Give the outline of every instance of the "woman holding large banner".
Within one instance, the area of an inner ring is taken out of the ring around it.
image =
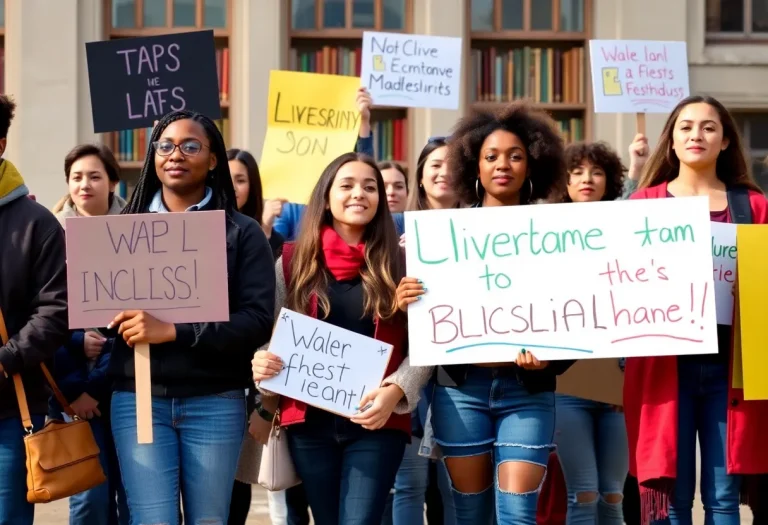
[[[716,525],[738,525],[740,501],[763,505],[764,494],[758,494],[755,475],[768,473],[768,458],[764,444],[768,429],[768,404],[763,401],[744,401],[743,390],[732,385],[733,354],[731,326],[718,325],[718,354],[704,355],[627,358],[625,373],[624,405],[630,450],[630,469],[639,481],[644,524],[654,520],[675,525],[691,523],[696,479],[696,450],[697,434],[701,449],[701,495],[707,522]],[[668,118],[657,146],[649,159],[637,192],[631,199],[668,198],[704,195],[709,196],[711,221],[716,222],[768,223],[768,203],[751,176],[734,120],[721,103],[710,97],[692,96],[680,102]]]
[[[437,369],[437,381],[432,408],[432,424],[452,481],[457,525],[484,525],[492,523],[495,517],[498,523],[536,524],[538,493],[544,480],[549,456],[554,447],[555,410],[554,395],[556,376],[567,370],[573,361],[539,362],[532,353],[521,350],[514,363],[498,363],[442,366]],[[562,140],[549,116],[522,103],[513,103],[497,113],[478,112],[460,121],[449,143],[448,170],[456,179],[460,195],[476,207],[525,205],[541,202],[561,202],[565,192],[565,166]],[[399,306],[404,310],[426,291],[416,278],[404,278],[398,289]]]
[[[215,255],[227,258],[229,322],[166,324],[145,311],[126,311],[117,315],[109,326],[110,335],[117,335],[109,370],[115,381],[112,403],[112,426],[132,521],[136,523],[178,523],[180,493],[183,501],[185,523],[227,522],[235,474],[246,425],[245,389],[250,385],[248,366],[253,349],[268,341],[272,327],[275,291],[272,251],[258,222],[237,212],[235,196],[223,138],[211,119],[190,111],[175,111],[167,115],[154,127],[145,163],[135,191],[123,214],[168,213],[189,213],[221,210],[225,212],[226,252]],[[151,398],[153,443],[137,444],[137,381],[134,373],[136,344],[151,344]],[[213,243],[213,239],[198,238],[194,241]]]

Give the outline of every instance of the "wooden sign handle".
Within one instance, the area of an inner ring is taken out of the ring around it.
[[[636,115],[636,133],[646,135],[646,114],[643,112],[637,112]]]
[[[147,343],[141,343],[135,345],[135,379],[136,401],[137,435],[139,444],[151,444],[153,439],[152,399],[151,388],[150,361],[150,345]]]

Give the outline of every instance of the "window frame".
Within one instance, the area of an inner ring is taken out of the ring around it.
[[[293,0],[288,0],[287,4],[288,14],[288,28],[289,36],[300,38],[304,37],[315,38],[361,38],[364,31],[375,31],[395,33],[413,33],[413,23],[414,0],[404,0],[404,26],[401,30],[383,28],[384,9],[383,0],[374,0],[374,27],[363,28],[353,26],[353,0],[344,0],[345,16],[345,27],[331,28],[324,27],[324,8],[325,0],[315,0],[315,27],[311,29],[302,28],[294,29],[293,24]]]
[[[467,13],[471,38],[487,40],[568,40],[585,40],[587,35],[591,34],[592,12],[592,0],[583,0],[583,26],[581,31],[565,31],[561,30],[560,18],[561,12],[560,0],[549,0],[552,4],[552,22],[551,29],[545,30],[532,29],[533,2],[538,0],[523,0],[523,29],[503,29],[503,0],[493,0],[493,27],[490,31],[486,30],[475,30],[471,27],[472,17],[472,0],[467,0]]]
[[[706,41],[714,43],[768,43],[768,31],[758,32],[752,30],[753,12],[753,0],[743,0],[743,10],[742,17],[744,30],[740,32],[711,31],[707,30],[707,5],[710,0],[705,0],[705,18],[704,23],[705,27]]]
[[[759,115],[768,116],[768,111],[757,109],[746,109],[731,110],[738,127],[739,132],[742,140],[742,146],[744,149],[750,169],[756,164],[761,163],[764,165],[764,169],[759,173],[752,173],[754,179],[764,190],[768,192],[768,163],[764,163],[768,156],[768,148],[756,148],[752,146],[752,139],[751,118]],[[764,184],[759,183],[764,182]]]
[[[136,25],[130,28],[112,27],[112,0],[104,0],[104,24],[106,36],[113,38],[150,36],[213,29],[215,37],[229,37],[232,24],[232,0],[225,0],[225,27],[208,27],[204,25],[205,19],[205,0],[195,0],[195,26],[173,26],[174,0],[134,0],[135,17]],[[144,5],[146,1],[157,2],[165,1],[166,25],[162,27],[144,27]]]

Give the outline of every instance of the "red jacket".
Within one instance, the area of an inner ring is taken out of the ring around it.
[[[405,357],[405,344],[407,340],[406,321],[398,314],[394,319],[387,321],[375,319],[374,339],[393,345],[393,351],[385,375],[387,377],[396,371]],[[280,403],[280,426],[286,426],[305,422],[307,404],[282,395]],[[393,413],[383,428],[400,430],[411,436],[411,414],[397,414]],[[286,288],[290,288],[291,276],[291,262],[295,244],[287,243],[283,245],[282,260]],[[317,302],[316,297],[312,297],[310,304],[310,310],[307,315],[317,318]]]
[[[639,481],[643,523],[666,517],[670,495],[676,477],[678,414],[678,381],[676,356],[630,358],[626,360],[624,384],[624,406],[629,445],[630,471]],[[728,474],[768,474],[768,454],[764,445],[768,430],[768,401],[743,401],[743,390],[729,387],[727,421],[726,466]],[[749,195],[754,223],[768,224],[768,202],[763,195],[750,190]],[[634,199],[667,198],[667,182],[656,186],[640,190],[629,198]],[[744,482],[742,501],[753,506],[757,501],[750,489],[752,483]]]

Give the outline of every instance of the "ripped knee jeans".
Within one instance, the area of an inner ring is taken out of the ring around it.
[[[493,463],[493,480],[484,490],[474,493],[460,492],[453,486],[457,525],[490,525],[493,521],[495,508],[496,522],[500,524],[535,525],[538,497],[545,478],[531,491],[520,493],[507,492],[499,485],[499,468],[506,462],[519,462],[537,465],[546,468],[553,446],[555,422],[555,398],[552,392],[530,394],[506,368],[470,367],[465,382],[459,387],[436,386],[432,406],[432,423],[435,439],[440,447],[444,459],[491,454]]]

